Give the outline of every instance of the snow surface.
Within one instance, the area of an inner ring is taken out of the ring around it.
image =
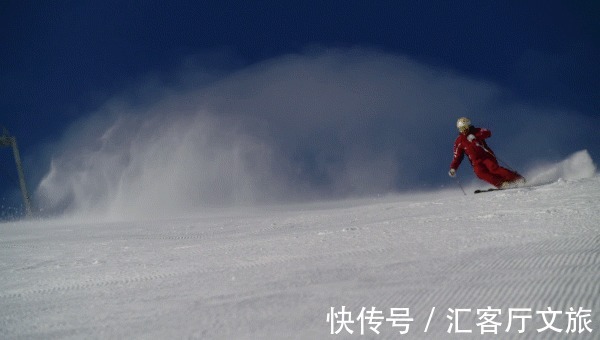
[[[391,322],[383,321],[376,334],[366,324],[363,338],[495,338],[538,339],[559,338],[600,339],[600,176],[593,171],[539,186],[473,195],[470,186],[465,197],[458,187],[439,192],[401,194],[385,197],[294,205],[208,210],[180,218],[106,222],[63,218],[15,222],[0,224],[0,339],[106,338],[295,339],[361,338],[358,316],[362,307],[374,307],[390,318],[390,308],[409,308],[410,328],[405,336]],[[500,309],[498,335],[482,334],[476,310],[489,307]],[[591,332],[579,325],[580,334],[566,334],[569,308],[591,310],[587,325]],[[340,312],[342,307],[352,313],[351,335],[343,328],[338,335],[331,335],[330,311]],[[510,308],[531,308],[531,319],[525,319],[525,333],[519,335],[520,319],[506,332]],[[553,324],[564,331],[536,331],[546,325],[538,312],[549,308],[563,312]],[[448,334],[450,309],[472,309],[460,314],[458,330],[472,330],[472,334]],[[543,181],[564,173],[585,156],[579,155],[548,170]]]

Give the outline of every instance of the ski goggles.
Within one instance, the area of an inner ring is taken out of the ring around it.
[[[470,127],[468,126],[460,126],[462,127],[458,127],[458,131],[461,133],[464,133],[468,131]]]

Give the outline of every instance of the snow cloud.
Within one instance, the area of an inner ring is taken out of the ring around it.
[[[529,184],[536,185],[548,183],[561,179],[568,180],[576,180],[591,177],[595,175],[597,168],[587,150],[581,150],[581,151],[574,153],[564,160],[555,164],[550,164],[538,167],[531,171],[527,178],[529,178]]]
[[[37,205],[48,213],[66,212],[114,218],[160,216],[194,210],[201,206],[246,204],[385,193],[399,190],[437,188],[448,182],[446,174],[456,133],[453,125],[458,116],[469,116],[475,124],[489,127],[498,137],[489,141],[498,155],[513,159],[517,166],[527,166],[534,153],[540,158],[549,149],[555,155],[564,156],[567,137],[571,145],[586,144],[597,138],[584,134],[566,136],[559,118],[566,113],[555,110],[551,112],[514,103],[502,89],[490,83],[421,64],[401,56],[361,49],[314,51],[303,55],[288,55],[215,78],[197,70],[185,74],[181,84],[170,86],[147,85],[134,96],[124,95],[72,125],[61,141],[52,147],[48,170],[36,190]],[[584,129],[598,128],[598,119],[568,113]],[[465,162],[461,173],[472,173]],[[556,132],[556,138],[549,140],[548,131]],[[530,117],[533,110],[538,120],[534,123]]]

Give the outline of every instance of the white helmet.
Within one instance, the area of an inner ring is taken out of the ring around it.
[[[462,117],[457,120],[457,124],[456,125],[459,131],[460,132],[462,133],[468,130],[471,125],[471,120],[465,117]]]

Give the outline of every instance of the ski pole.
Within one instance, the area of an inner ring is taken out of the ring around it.
[[[454,177],[456,181],[457,184],[465,196],[467,195],[465,191],[458,178],[459,177]]]
[[[482,145],[478,143],[475,144],[480,147],[494,157],[508,169],[514,172],[516,172],[510,165],[498,157],[493,153]]]
[[[501,163],[508,169],[514,172],[516,172],[508,163],[497,157],[495,158]]]

